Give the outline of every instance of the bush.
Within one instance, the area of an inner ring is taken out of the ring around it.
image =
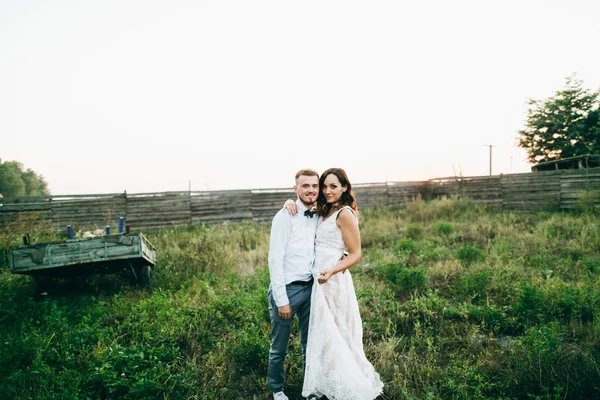
[[[560,399],[571,399],[596,398],[600,389],[597,379],[597,367],[594,354],[591,349],[576,343],[569,342],[565,327],[555,321],[527,329],[521,339],[510,354],[513,371],[508,371],[507,378],[513,380],[513,390],[511,395],[519,398]]]
[[[485,259],[485,254],[481,249],[471,246],[467,245],[458,249],[457,253],[457,257],[462,264],[467,266],[483,260]]]
[[[411,239],[417,239],[423,236],[423,229],[419,226],[415,225],[409,225],[406,230],[406,235]]]
[[[471,306],[469,309],[469,320],[476,323],[483,323],[488,328],[497,333],[503,333],[506,331],[511,331],[515,328],[507,316],[505,310],[496,306],[483,306]]]
[[[268,337],[265,337],[261,331],[256,329],[250,329],[235,332],[237,336],[235,345],[233,349],[233,356],[238,366],[238,370],[245,371],[251,370],[266,371],[268,358],[264,355],[268,355],[270,346],[270,342]]]
[[[577,200],[575,205],[575,209],[583,213],[594,215],[600,214],[600,190],[584,190],[577,193]]]
[[[598,274],[600,271],[600,255],[591,255],[589,256],[585,256],[581,261],[583,268],[593,274]]]
[[[526,324],[555,321],[568,322],[572,321],[583,322],[588,322],[593,320],[594,316],[594,311],[600,304],[600,299],[597,287],[591,283],[581,288],[577,288],[566,284],[558,279],[549,279],[541,288],[528,284],[524,284],[518,301],[514,308],[516,315]]]
[[[411,239],[407,238],[403,238],[405,239],[400,239],[395,242],[394,245],[394,250],[399,253],[407,253],[411,254],[415,252],[416,250],[416,246],[415,242]]]
[[[451,234],[455,231],[453,225],[445,221],[441,221],[434,226],[434,230],[438,233],[442,235],[446,235],[446,236]]]
[[[464,301],[468,300],[475,302],[485,302],[488,288],[489,285],[490,271],[486,269],[475,272],[465,272],[459,276],[454,287],[455,296]]]
[[[402,295],[414,290],[422,290],[428,287],[429,279],[424,268],[423,267],[413,268],[407,268],[405,265],[391,263],[377,267],[378,274],[398,295]]]

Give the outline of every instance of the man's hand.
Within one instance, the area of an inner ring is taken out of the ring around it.
[[[348,253],[349,252],[345,251],[344,252],[338,261],[341,261],[345,259],[348,254]],[[346,270],[344,270],[343,269],[342,274],[344,274]]]
[[[278,308],[278,315],[283,319],[290,319],[292,315],[292,309],[290,304],[287,304],[287,305],[279,307]]]

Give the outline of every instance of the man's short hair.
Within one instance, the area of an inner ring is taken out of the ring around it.
[[[296,173],[295,180],[297,181],[300,176],[316,176],[318,179],[319,177],[319,176],[317,172],[315,170],[311,169],[301,169]]]

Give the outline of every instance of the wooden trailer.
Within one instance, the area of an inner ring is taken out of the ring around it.
[[[49,242],[23,245],[11,248],[10,253],[10,271],[15,274],[25,274],[35,276],[68,277],[107,272],[116,272],[125,269],[130,269],[137,281],[144,285],[149,283],[151,269],[155,265],[156,251],[154,247],[142,233],[122,234],[101,236],[88,239],[79,239],[60,242]]]

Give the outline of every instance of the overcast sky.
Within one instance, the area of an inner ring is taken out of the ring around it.
[[[565,77],[574,73],[592,90],[600,88],[600,53],[598,49],[600,1],[375,1],[148,1],[48,1],[0,0],[0,159],[18,161],[45,177],[53,194],[147,192],[188,189],[190,180],[192,190],[247,188],[291,187],[296,170],[310,166],[320,172],[331,166],[344,167],[354,183],[419,180],[462,173],[465,177],[489,174],[489,149],[483,145],[493,145],[493,173],[529,172],[525,152],[516,146],[517,131],[523,127],[528,98],[544,99],[563,88]]]

